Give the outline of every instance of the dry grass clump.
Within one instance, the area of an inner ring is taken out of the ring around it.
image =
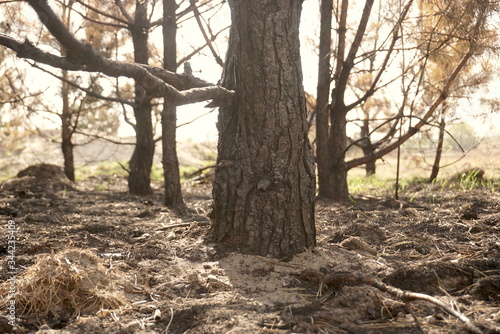
[[[98,257],[89,251],[71,248],[58,253],[39,257],[34,265],[18,275],[16,282],[16,313],[40,319],[66,319],[83,314],[94,314],[103,309],[117,309],[128,304],[123,294],[123,289],[117,286],[117,275],[112,275],[106,269]],[[1,286],[0,291],[9,287]]]

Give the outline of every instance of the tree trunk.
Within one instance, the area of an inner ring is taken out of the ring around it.
[[[64,160],[64,171],[69,180],[75,182],[74,159],[72,137],[73,133],[72,124],[72,111],[69,104],[69,84],[66,82],[62,82],[61,92],[62,100],[62,104],[61,123],[62,123],[61,130],[62,141],[61,146],[62,151]],[[68,78],[68,71],[63,70],[62,77],[67,80]]]
[[[164,200],[164,204],[169,207],[179,208],[184,209],[185,206],[183,201],[181,187],[179,171],[179,166],[176,149],[176,106],[165,100],[163,105],[162,122],[162,161],[164,173],[164,185],[165,189]],[[163,0],[163,16],[164,20],[163,25],[164,57],[164,68],[175,73],[177,68],[176,43],[177,27],[175,13],[177,6],[175,0]]]
[[[329,154],[329,145],[328,141],[329,133],[329,109],[328,105],[329,99],[331,74],[330,65],[332,41],[331,37],[333,0],[321,0],[321,18],[320,35],[319,52],[318,75],[316,114],[316,140],[317,144],[316,157],[318,173],[318,196],[333,197],[333,187],[332,180],[329,176],[330,165]]]
[[[429,182],[433,182],[437,177],[440,169],[440,163],[441,159],[444,140],[445,128],[446,123],[445,122],[445,118],[443,114],[441,117],[439,132],[438,142],[434,162],[429,180]]]
[[[345,162],[345,155],[347,146],[346,119],[347,112],[341,101],[341,103],[332,104],[331,117],[331,127],[329,140],[330,152],[330,159],[331,168],[328,177],[331,177],[332,189],[332,194],[331,198],[341,201],[348,200],[349,196],[347,177],[348,168]],[[331,94],[335,94],[335,90]]]
[[[376,174],[376,160],[372,160],[368,162],[367,162],[365,166],[366,177],[367,176],[371,176]],[[375,150],[371,147],[366,147],[368,148],[363,148],[363,152],[365,156],[373,154]]]
[[[314,205],[315,189],[315,177],[314,160],[307,134],[307,119],[301,68],[298,32],[302,0],[277,0],[272,2],[264,0],[245,1],[231,0],[232,24],[229,45],[222,81],[224,87],[236,90],[236,95],[231,107],[220,107],[218,125],[219,136],[217,166],[213,183],[212,238],[218,243],[242,252],[280,258],[289,257],[315,245]]]
[[[370,156],[374,154],[376,147],[372,143],[370,136],[369,127],[369,116],[367,113],[365,116],[365,120],[363,120],[363,124],[361,127],[361,131],[360,136],[362,139],[358,145],[362,149],[364,156]],[[365,165],[366,176],[370,176],[375,175],[376,171],[376,159],[368,161]]]
[[[141,85],[136,82],[135,87],[135,101],[134,114],[136,122],[136,144],[130,162],[130,173],[128,179],[129,190],[131,194],[138,195],[148,195],[152,193],[150,182],[150,176],[154,153],[155,145],[153,137],[153,129],[151,117],[152,106],[151,99],[146,93],[145,89]],[[135,20],[131,29],[134,51],[134,61],[137,63],[147,64],[149,59],[148,44],[148,32],[147,3],[143,0],[136,0],[136,7]]]
[[[330,165],[329,174],[327,177],[331,179],[332,189],[328,196],[336,200],[348,200],[349,196],[347,178],[348,167],[345,161],[346,147],[347,149],[346,119],[347,113],[352,107],[346,107],[345,100],[345,94],[351,72],[354,66],[356,55],[364,37],[374,0],[366,0],[365,4],[354,39],[347,55],[344,60],[347,27],[346,23],[349,0],[343,0],[341,6],[338,33],[338,46],[336,70],[334,74],[335,87],[330,94],[332,95],[329,144],[330,148]]]
[[[61,148],[64,160],[64,172],[68,179],[74,182],[75,181],[74,160],[74,156],[72,138],[74,131],[72,121],[72,112],[69,101],[69,84],[67,83],[68,77],[68,70],[62,70],[62,76],[66,81],[61,81],[62,111],[60,115],[61,119],[61,138],[62,136]],[[71,1],[65,6],[63,6],[62,20],[69,26],[71,10],[73,2]],[[63,48],[60,53],[66,57],[66,52]]]

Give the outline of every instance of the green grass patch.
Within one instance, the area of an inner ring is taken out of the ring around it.
[[[75,175],[76,181],[80,181],[92,176],[101,175],[116,175],[122,177],[126,177],[128,174],[126,170],[124,170],[122,166],[128,168],[128,161],[103,161],[93,165],[89,165],[80,167],[75,170]]]
[[[372,175],[370,176],[356,176],[348,177],[348,181],[349,191],[351,195],[356,195],[369,194],[377,196],[384,196],[393,191],[394,187],[394,179],[383,178],[376,175]]]

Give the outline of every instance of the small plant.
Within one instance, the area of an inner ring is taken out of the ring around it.
[[[475,189],[479,187],[483,184],[483,177],[484,173],[485,172],[480,169],[473,169],[465,173],[463,173],[460,177],[460,187],[461,189],[470,191]]]

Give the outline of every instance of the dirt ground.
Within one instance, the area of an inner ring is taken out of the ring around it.
[[[467,333],[465,324],[428,301],[419,300],[403,303],[394,296],[365,283],[375,281],[401,289],[430,295],[469,318],[483,333],[500,333],[500,193],[487,188],[465,191],[459,187],[443,189],[438,185],[418,185],[406,190],[402,200],[367,195],[357,196],[349,203],[337,203],[320,199],[317,203],[317,247],[286,262],[262,257],[223,252],[204,240],[209,228],[210,189],[208,185],[185,185],[185,200],[191,211],[188,215],[180,215],[162,206],[162,192],[158,184],[154,196],[138,197],[127,195],[125,179],[112,176],[94,176],[75,185],[68,182],[56,172],[37,176],[33,174],[5,181],[0,188],[0,217],[4,226],[0,251],[2,255],[0,332],[25,333],[425,333]],[[13,287],[7,246],[9,219],[15,226],[15,264],[18,273]],[[16,327],[9,326],[9,290],[16,289]],[[332,283],[331,277],[346,277]]]

